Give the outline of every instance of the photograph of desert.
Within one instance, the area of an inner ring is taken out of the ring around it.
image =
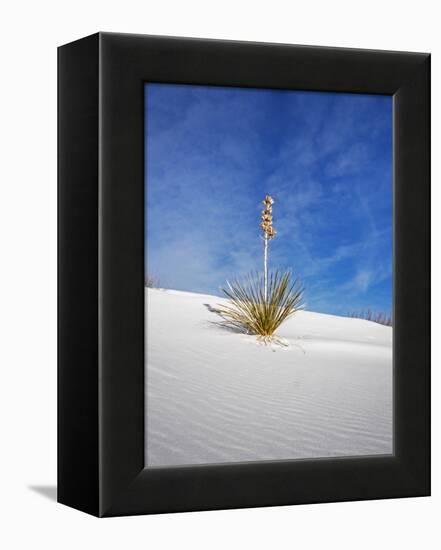
[[[390,97],[352,94],[161,84],[145,84],[145,462],[147,468],[246,462],[386,455],[393,453],[392,106]]]

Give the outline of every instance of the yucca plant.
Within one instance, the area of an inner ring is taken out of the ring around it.
[[[274,337],[275,332],[285,320],[292,316],[295,312],[302,308],[302,296],[303,290],[298,280],[292,280],[290,271],[282,273],[277,271],[269,274],[265,288],[263,275],[248,276],[244,283],[238,281],[228,282],[227,287],[221,290],[229,300],[229,305],[220,306],[218,311],[226,326],[244,331],[248,333],[257,335],[265,341],[271,341]]]
[[[263,201],[265,208],[262,212],[261,228],[263,232],[264,252],[264,268],[263,275],[249,275],[244,282],[237,281],[227,282],[226,288],[221,289],[230,302],[226,305],[220,306],[217,312],[222,318],[225,326],[251,334],[256,335],[266,343],[273,341],[281,342],[274,334],[282,323],[302,307],[303,288],[297,279],[293,280],[290,271],[268,273],[268,249],[269,241],[275,237],[276,232],[273,226],[272,206],[275,201],[268,194]]]

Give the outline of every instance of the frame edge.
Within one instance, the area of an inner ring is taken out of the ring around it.
[[[58,370],[58,490],[57,498],[58,502],[94,515],[99,515],[98,408],[98,146],[98,101],[99,35],[95,34],[58,48]]]

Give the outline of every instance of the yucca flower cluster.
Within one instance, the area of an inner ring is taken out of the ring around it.
[[[262,213],[261,220],[262,218],[261,227],[263,231],[264,249],[264,298],[267,302],[268,294],[268,242],[275,237],[276,231],[273,226],[272,206],[274,202],[273,198],[269,195],[266,195],[263,201],[265,207]]]
[[[262,215],[261,217],[262,221],[261,226],[264,234],[264,238],[270,240],[275,237],[276,233],[277,233],[272,224],[273,222],[272,210],[272,206],[274,202],[273,198],[269,195],[267,195],[263,201],[265,207],[262,211]]]

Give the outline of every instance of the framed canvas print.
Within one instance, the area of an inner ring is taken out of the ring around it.
[[[58,501],[97,516],[110,516],[430,495],[430,55],[422,54],[99,33],[59,48],[59,224]]]

